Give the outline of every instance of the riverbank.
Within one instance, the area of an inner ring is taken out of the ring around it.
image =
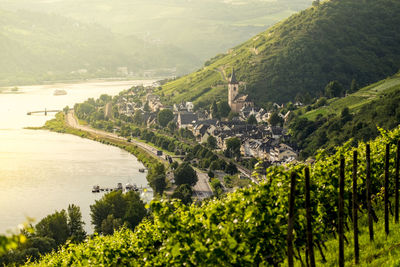
[[[94,78],[80,79],[76,79],[54,80],[47,80],[35,82],[21,82],[17,84],[12,82],[10,83],[0,83],[0,91],[9,89],[15,87],[37,86],[42,85],[47,86],[45,85],[65,84],[88,83],[108,82],[129,81],[154,81],[154,82],[168,78],[172,78],[168,76],[154,77],[145,77],[139,76],[137,77],[112,77],[106,78],[108,77],[98,78],[94,77]]]
[[[161,149],[151,145],[134,139],[128,140],[115,134],[101,130],[93,128],[87,125],[80,125],[72,109],[67,114],[61,113],[56,114],[56,118],[51,120],[47,121],[43,127],[33,128],[27,128],[30,129],[40,129],[49,130],[54,132],[71,134],[90,139],[105,144],[116,146],[132,154],[149,169],[157,163],[162,163],[167,166],[168,162],[162,157],[157,155],[157,151]],[[198,177],[198,181],[194,187],[194,191],[198,199],[202,199],[207,198],[213,195],[213,192],[208,182],[209,178],[207,173],[196,169]],[[172,194],[174,187],[168,187],[164,192],[168,195]]]
[[[26,129],[39,130],[47,130],[59,133],[63,133],[70,134],[78,136],[102,143],[108,145],[116,146],[132,154],[141,162],[147,167],[145,168],[151,168],[151,166],[159,162],[165,163],[165,162],[147,152],[142,148],[136,145],[124,140],[121,138],[114,137],[110,135],[102,135],[99,133],[75,128],[68,125],[65,114],[61,112],[56,114],[55,118],[46,122],[44,126],[40,127],[29,127]]]
[[[197,182],[193,188],[197,199],[201,200],[212,196],[213,192],[210,186],[208,173],[199,169],[195,168],[198,178]],[[108,136],[118,140],[123,140],[128,141],[124,137],[120,137],[115,134],[107,132],[106,131],[93,128],[87,125],[83,125],[79,124],[78,120],[74,114],[73,110],[70,110],[67,115],[66,122],[70,127],[93,133],[97,135]],[[143,149],[149,154],[163,162],[168,163],[162,156],[158,157],[158,151],[163,150],[161,147],[158,147],[153,144],[138,140],[134,138],[130,140],[130,142]],[[165,190],[165,192],[168,195],[172,194],[175,188],[176,187],[172,185]],[[179,162],[176,158],[175,160]]]

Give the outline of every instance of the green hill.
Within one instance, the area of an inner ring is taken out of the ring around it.
[[[292,136],[292,142],[298,145],[303,150],[301,154],[304,157],[313,155],[317,149],[322,148],[333,150],[335,146],[339,145],[352,138],[354,144],[360,141],[366,141],[376,137],[379,133],[377,126],[389,130],[394,128],[399,124],[400,118],[400,73],[361,89],[355,93],[347,95],[346,97],[329,99],[325,106],[312,109],[315,104],[302,108],[297,116],[291,121],[290,125]]]
[[[0,10],[0,85],[27,83],[33,83],[45,80],[55,80],[77,78],[123,76],[125,71],[117,68],[126,67],[128,71],[139,76],[144,70],[153,70],[153,76],[174,73],[174,70],[164,70],[177,67],[177,72],[181,73],[189,68],[193,68],[199,61],[176,47],[164,45],[151,44],[132,36],[125,36],[113,33],[103,27],[93,24],[86,24],[57,15],[50,15],[42,13],[23,11],[12,12]]]
[[[400,67],[400,32],[398,28],[400,21],[400,2],[396,0],[367,0],[363,1],[343,0],[339,1],[329,0],[296,14],[270,28],[266,31],[257,35],[243,44],[232,49],[226,54],[221,54],[206,62],[204,67],[196,72],[171,82],[163,86],[163,92],[166,100],[179,101],[183,99],[193,101],[200,105],[210,104],[209,98],[226,98],[226,78],[234,66],[237,71],[238,80],[246,82],[246,91],[257,104],[262,104],[270,101],[285,102],[294,99],[296,95],[309,93],[313,96],[318,95],[330,81],[337,80],[349,88],[353,78],[362,86],[378,81],[397,72]]]
[[[304,164],[297,164],[288,170],[282,166],[270,167],[266,173],[266,179],[258,185],[254,185],[223,196],[219,199],[215,198],[201,203],[188,206],[176,201],[153,201],[150,206],[153,215],[142,222],[134,231],[122,230],[111,236],[96,236],[81,244],[71,244],[59,252],[55,252],[44,257],[37,265],[42,266],[85,266],[89,265],[94,266],[169,266],[173,265],[206,266],[277,266],[283,263],[286,257],[286,243],[288,204],[288,196],[290,189],[290,175],[293,170],[298,174],[296,189],[294,236],[295,253],[304,253],[306,238],[305,232],[306,226],[304,191]],[[358,167],[359,177],[357,192],[361,211],[359,211],[361,235],[360,239],[362,266],[366,264],[390,264],[399,263],[396,257],[399,253],[398,234],[399,225],[391,226],[390,238],[383,236],[381,211],[383,200],[381,191],[384,181],[381,177],[384,169],[386,143],[390,143],[390,176],[394,177],[396,146],[397,141],[400,137],[400,127],[391,132],[386,132],[371,143],[371,192],[375,197],[372,205],[380,222],[375,227],[377,233],[375,242],[368,242],[366,231],[365,168],[365,143],[360,143],[358,147],[352,148],[347,144],[339,148],[335,155],[329,156],[324,152],[320,153],[310,169],[312,180],[312,198],[311,205],[313,234],[315,242],[315,252],[319,246],[333,267],[337,260],[337,223],[339,160],[342,154],[345,160],[345,221],[350,221],[351,215],[349,197],[352,191],[352,170],[353,150],[357,149],[359,157]],[[346,244],[346,262],[352,262],[352,249],[351,244]],[[351,240],[352,229],[348,229],[346,235]],[[393,188],[395,179],[391,179],[389,187]]]

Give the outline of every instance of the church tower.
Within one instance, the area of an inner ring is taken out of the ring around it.
[[[235,71],[234,69],[233,69],[231,77],[229,80],[228,87],[228,103],[232,110],[235,110],[235,99],[237,96],[239,92],[239,84],[236,78]]]

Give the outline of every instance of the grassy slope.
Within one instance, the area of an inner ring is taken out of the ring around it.
[[[228,76],[232,68],[236,67],[239,80],[246,82],[248,93],[259,105],[268,101],[284,102],[292,99],[298,94],[308,92],[314,95],[321,91],[329,81],[338,80],[347,87],[354,77],[363,86],[384,78],[397,72],[400,66],[400,49],[396,44],[400,39],[400,35],[396,27],[400,22],[393,11],[400,10],[400,3],[394,0],[338,1],[331,0],[325,2],[318,7],[313,7],[290,17],[231,50],[226,54],[222,54],[207,62],[205,67],[196,72],[164,85],[163,90],[167,100],[177,101],[182,99],[194,101],[198,104],[207,104],[212,97],[226,98],[226,93],[217,84],[227,84],[220,72],[224,69]],[[208,90],[204,95],[198,93]]]
[[[363,106],[380,97],[384,94],[389,93],[396,90],[400,88],[400,72],[398,74],[363,88],[358,91],[343,98],[336,98],[329,100],[327,105],[305,113],[300,117],[305,118],[310,120],[314,120],[320,114],[326,116],[332,114],[338,115],[345,107],[349,108],[351,112],[355,112],[359,110]]]
[[[400,266],[400,224],[394,224],[394,220],[390,220],[390,232],[389,237],[385,235],[383,214],[380,214],[380,219],[377,224],[374,224],[374,241],[370,243],[369,236],[367,216],[363,216],[359,222],[359,236],[360,258],[360,266],[368,266],[372,267],[385,266]],[[324,250],[324,254],[327,262],[324,263],[318,250],[316,247],[314,252],[317,266],[321,265],[328,266],[338,266],[338,239],[332,238],[325,243],[327,250]],[[349,244],[345,243],[345,266],[355,266],[354,261],[354,248],[353,231],[352,227],[345,235],[349,242]],[[295,261],[295,266],[301,266],[301,261]],[[302,256],[304,262],[304,253]]]

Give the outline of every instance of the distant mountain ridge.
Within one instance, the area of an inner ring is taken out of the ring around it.
[[[53,15],[26,11],[13,12],[0,10],[0,85],[35,83],[47,80],[56,80],[124,76],[129,73],[136,75],[152,69],[151,75],[169,75],[177,73],[183,73],[188,69],[192,68],[199,63],[198,59],[176,47],[169,45],[150,44],[133,36],[125,36],[114,33],[98,25],[83,23],[57,15]]]
[[[227,99],[226,78],[234,66],[239,80],[247,83],[244,89],[257,104],[262,104],[270,101],[282,103],[295,99],[296,95],[309,94],[317,97],[329,81],[338,80],[346,87],[350,88],[350,84],[353,78],[362,86],[375,82],[397,72],[400,68],[400,5],[400,1],[394,0],[365,0],[361,1],[345,0],[329,0],[300,12],[277,24],[244,43],[233,48],[226,54],[219,55],[207,62],[203,69],[162,86],[166,101],[190,100],[201,106],[209,104],[209,99]]]
[[[292,14],[307,7],[312,0],[221,0],[116,0],[67,0],[59,1],[37,0],[1,0],[0,9],[15,10],[20,9],[58,14],[87,23],[96,23],[114,32],[126,35],[134,35],[151,43],[158,43],[164,45],[171,44],[190,53],[203,61],[218,53],[224,52],[231,47],[245,41],[252,36],[262,31],[267,27]],[[201,62],[195,66],[201,66]],[[187,70],[187,73],[193,70]]]

